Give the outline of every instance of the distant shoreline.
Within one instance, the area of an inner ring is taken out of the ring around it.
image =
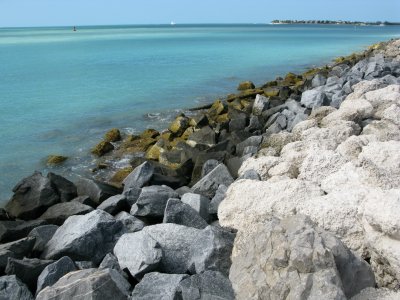
[[[383,22],[379,21],[375,22],[371,22],[349,21],[344,21],[338,20],[340,21],[324,20],[274,20],[270,23],[273,24],[310,24],[331,25],[345,25],[366,26],[383,26],[400,25],[400,22],[389,22],[385,21]]]

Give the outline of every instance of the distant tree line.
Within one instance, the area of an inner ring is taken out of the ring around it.
[[[383,21],[371,22],[351,21],[344,21],[338,20],[340,21],[324,20],[274,20],[270,23],[275,24],[322,24],[343,25],[378,25],[376,26],[383,25],[400,25],[400,23],[398,22],[390,22],[386,21],[382,22]]]

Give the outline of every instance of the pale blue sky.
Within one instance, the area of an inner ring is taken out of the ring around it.
[[[400,21],[400,0],[278,0],[272,1],[258,0],[141,0],[41,0],[0,0],[0,27],[13,26],[41,26],[64,25],[129,24],[164,24],[173,21],[177,23],[264,23],[276,19],[321,19],[373,21],[381,20]]]

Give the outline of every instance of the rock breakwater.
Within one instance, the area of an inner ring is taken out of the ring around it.
[[[100,180],[84,178],[74,183],[53,173],[44,176],[38,172],[23,180],[13,189],[14,195],[0,215],[0,262],[1,276],[0,298],[11,299],[104,299],[306,299],[350,299],[399,297],[400,265],[399,243],[400,173],[400,39],[372,46],[365,52],[338,59],[333,65],[310,70],[300,75],[291,73],[257,88],[250,81],[239,84],[238,93],[229,95],[189,115],[180,114],[163,133],[149,128],[139,135],[125,135],[117,129],[110,130],[92,152],[98,156],[98,168],[109,170]],[[107,163],[113,159],[130,160],[130,165],[120,170],[112,170]]]

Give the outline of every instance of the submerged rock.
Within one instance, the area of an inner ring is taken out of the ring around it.
[[[91,153],[100,157],[104,155],[113,150],[114,150],[114,147],[110,142],[106,141],[101,141],[101,142],[97,144],[93,149],[92,147]]]
[[[240,91],[251,89],[254,89],[255,87],[254,83],[253,83],[250,81],[244,81],[239,84],[237,89]]]

